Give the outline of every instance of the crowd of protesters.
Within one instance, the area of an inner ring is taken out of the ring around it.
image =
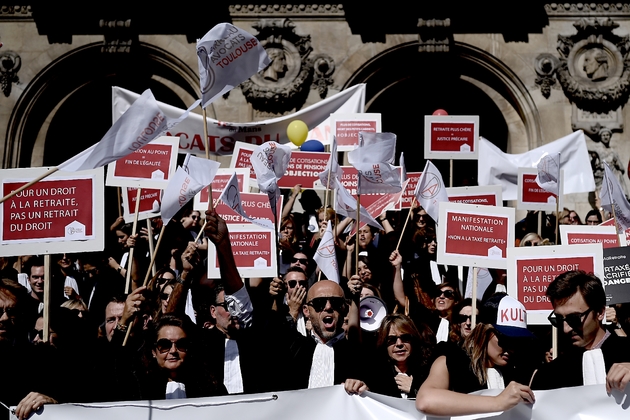
[[[7,415],[8,406],[16,406],[16,416],[23,419],[50,403],[146,400],[201,397],[302,389],[343,384],[350,395],[370,391],[401,398],[416,398],[416,407],[429,415],[459,415],[506,410],[520,403],[534,403],[533,390],[592,384],[592,372],[582,368],[591,358],[595,373],[605,369],[606,387],[623,389],[630,380],[630,345],[625,335],[630,329],[627,305],[607,309],[602,284],[592,273],[564,272],[546,290],[555,310],[549,319],[561,332],[555,361],[551,357],[551,336],[549,327],[527,327],[523,305],[506,294],[506,272],[490,269],[493,281],[477,302],[461,297],[466,288],[467,269],[436,264],[437,241],[435,221],[418,205],[410,210],[408,226],[403,230],[408,212],[387,212],[378,218],[384,230],[365,225],[353,235],[354,222],[323,206],[318,195],[297,186],[290,191],[278,232],[280,264],[276,278],[241,278],[235,262],[226,223],[212,210],[204,214],[187,208],[166,226],[152,268],[149,243],[162,228],[160,218],[152,219],[153,232],[141,228],[135,235],[121,217],[109,227],[110,242],[102,253],[64,254],[51,256],[50,300],[44,301],[45,262],[39,255],[0,259],[0,353],[4,356],[3,379],[0,383],[0,415]],[[329,220],[334,226],[337,262],[342,277],[339,284],[326,279],[312,259]],[[546,216],[541,237],[535,224],[539,217],[532,213],[516,225],[517,246],[532,246],[556,243]],[[367,297],[379,298],[387,312],[376,330],[361,328],[361,300]],[[221,279],[207,279],[208,246],[215,246]],[[468,393],[489,388],[503,389],[495,398]],[[586,216],[586,222],[603,220],[597,211]],[[589,354],[598,349],[603,353],[603,365]],[[580,220],[576,212],[567,211],[568,221]],[[49,327],[44,331],[44,311],[48,311]],[[303,211],[292,210],[298,199]]]

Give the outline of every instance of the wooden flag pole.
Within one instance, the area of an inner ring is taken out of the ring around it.
[[[355,272],[358,276],[358,267],[359,247],[359,241],[360,219],[360,193],[358,188],[357,201],[357,223],[355,237]],[[360,184],[360,179],[359,181],[359,186]]]
[[[152,228],[151,219],[146,219],[147,225],[148,236],[149,252],[151,259],[153,259],[154,253],[153,232]],[[156,275],[156,270],[154,266],[153,265],[150,269],[152,273],[152,275]]]
[[[122,209],[121,198],[121,194],[122,192],[121,187],[117,187],[117,192],[118,192],[117,196],[118,200],[118,211],[119,217],[122,217]]]
[[[130,289],[131,275],[133,264],[133,256],[135,247],[131,247],[129,251],[128,266],[126,274],[126,278],[125,293],[128,294],[130,293]],[[132,236],[136,234],[137,230],[137,226],[139,209],[140,200],[142,188],[138,188],[137,191],[134,220],[132,232]]]
[[[413,206],[415,203],[416,199],[415,195],[414,197],[411,204],[411,208],[410,208],[406,219],[402,229],[401,234],[396,247],[396,251],[398,251],[407,225],[409,220],[411,217]]]
[[[43,174],[13,191],[0,199],[0,203],[2,203],[8,199],[14,196],[24,190],[28,188],[47,177],[53,174],[60,169],[56,167],[49,170]]]
[[[478,267],[474,266],[473,269],[473,275],[472,282],[473,280],[472,289],[472,305],[471,324],[471,328],[475,329],[477,314],[476,316],[477,309],[477,305],[478,271]]]

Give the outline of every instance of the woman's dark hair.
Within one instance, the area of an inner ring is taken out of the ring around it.
[[[595,209],[591,209],[586,215],[585,218],[585,222],[587,221],[590,216],[596,216],[599,224],[600,224],[603,222],[601,212]]]

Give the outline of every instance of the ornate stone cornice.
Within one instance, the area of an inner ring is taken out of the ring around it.
[[[564,18],[570,18],[590,16],[599,14],[613,17],[626,16],[630,16],[630,3],[585,3],[553,3],[545,4],[545,11],[549,17]]]
[[[232,18],[251,19],[255,19],[267,17],[302,18],[324,18],[329,19],[340,18],[344,18],[345,14],[342,4],[272,4],[264,5],[246,4],[229,5],[229,13]]]
[[[0,21],[6,22],[15,21],[19,21],[32,20],[32,11],[30,5],[0,5]]]

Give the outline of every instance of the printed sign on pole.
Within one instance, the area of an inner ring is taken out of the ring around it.
[[[249,183],[249,178],[250,170],[246,168],[239,168],[235,169],[229,168],[219,168],[212,182],[213,203],[216,207],[217,200],[219,199],[220,195],[233,173],[236,173],[237,179],[241,193],[249,192],[250,188]],[[206,187],[199,192],[194,198],[193,208],[204,213],[208,208],[209,187]]]
[[[342,184],[355,199],[357,198],[358,188],[358,174],[357,169],[352,166],[342,166],[343,173],[341,179]],[[403,196],[399,193],[389,194],[378,194],[361,194],[361,200],[360,204],[366,209],[377,201],[382,200],[383,195],[394,197],[398,197]],[[389,210],[400,210],[401,208],[400,201],[397,201],[393,208],[389,208]],[[406,188],[402,190],[406,192]],[[373,217],[376,217],[381,214],[379,214]],[[319,185],[322,185],[320,181]]]
[[[274,218],[269,201],[268,195],[264,193],[240,193],[242,207],[246,214],[253,219],[268,219],[273,226]],[[215,211],[230,225],[230,229],[233,224],[237,224],[245,226],[252,226],[251,222],[245,219],[221,201],[215,201]],[[280,214],[282,213],[283,197],[281,196],[278,201],[278,210]]]
[[[549,325],[548,317],[553,309],[552,305],[545,293],[548,285],[559,275],[567,271],[580,270],[594,273],[602,280],[604,276],[602,244],[585,244],[583,245],[575,245],[524,247],[513,247],[508,249],[508,261],[507,274],[509,280],[507,286],[509,295],[517,299],[525,306],[528,315],[527,320],[528,324],[537,325]]]
[[[350,151],[355,149],[358,145],[358,133],[361,132],[381,133],[381,113],[365,113],[341,114],[333,113],[331,116],[331,137],[336,136],[338,151]]]
[[[132,153],[131,154],[109,164],[107,170],[106,186],[112,186],[145,188],[160,189],[165,189],[176,169],[178,152],[179,138],[175,137],[162,136]]]
[[[138,220],[143,220],[160,216],[160,212],[161,200],[163,191],[159,189],[146,189],[142,188],[139,207]],[[126,224],[134,221],[135,217],[135,207],[137,195],[137,188],[131,187],[122,187],[122,196],[123,216]]]
[[[437,262],[440,264],[490,268],[507,268],[507,249],[514,245],[514,223],[515,213],[513,208],[498,207],[444,202],[440,202],[439,207],[438,246]]]
[[[523,210],[556,211],[556,200],[559,198],[554,194],[541,188],[536,181],[538,173],[538,168],[522,168],[518,168],[517,191],[517,210]],[[559,200],[558,207],[562,209],[563,203],[563,197],[561,193]],[[560,170],[560,184],[563,185],[564,171]]]
[[[331,153],[321,152],[311,152],[293,151],[286,171],[284,175],[278,182],[279,188],[291,188],[300,183],[304,188],[325,189],[319,178],[319,174],[325,170]]]
[[[498,185],[493,185],[489,186],[479,186],[457,187],[446,188],[450,202],[457,203],[483,205],[496,206],[503,207],[502,196],[502,188]]]
[[[401,198],[401,209],[410,209],[412,205],[414,199],[416,186],[423,172],[407,172],[407,178],[408,182],[406,187]]]
[[[104,247],[104,168],[77,172],[57,172],[3,202],[0,206],[0,256],[10,256],[61,253],[65,252],[102,251]],[[3,197],[23,185],[47,172],[50,168],[40,168],[8,169],[0,171],[0,179]]]
[[[605,287],[607,301],[607,305],[630,302],[630,248],[624,246],[619,248],[604,248],[603,253],[604,277],[603,279]]]
[[[476,160],[478,156],[479,122],[479,116],[433,116],[425,115],[424,159],[457,159]]]
[[[235,261],[240,275],[245,278],[250,277],[272,277],[277,276],[276,248],[274,232],[249,224],[249,226],[230,225],[229,230],[230,240]],[[208,245],[208,278],[215,279],[220,277],[220,270],[215,247],[211,242]]]
[[[559,225],[560,233],[561,243],[565,245],[585,244],[594,243],[601,243],[604,249],[617,247],[626,246],[625,235],[618,235],[615,226],[600,226],[578,225]]]

